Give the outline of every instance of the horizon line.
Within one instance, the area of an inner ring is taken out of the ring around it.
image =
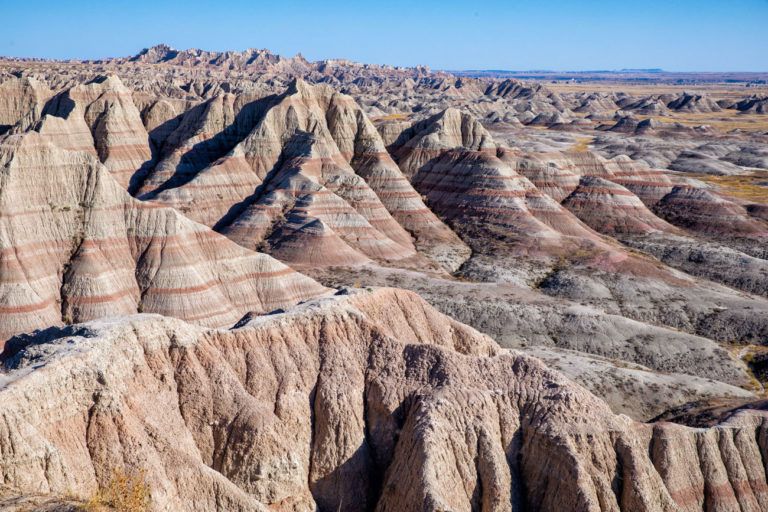
[[[478,68],[434,68],[428,64],[421,64],[407,65],[387,63],[377,63],[357,60],[346,57],[328,57],[315,60],[308,60],[301,51],[290,57],[265,47],[261,48],[251,47],[240,50],[208,50],[196,47],[191,47],[181,50],[163,42],[149,46],[145,46],[137,52],[130,55],[85,58],[81,57],[67,57],[63,58],[28,56],[0,55],[0,60],[41,61],[65,63],[72,62],[79,62],[83,63],[106,60],[125,59],[138,56],[145,51],[154,48],[164,46],[174,51],[182,51],[197,50],[215,53],[233,52],[240,53],[251,50],[268,52],[286,59],[300,57],[312,63],[337,60],[346,61],[358,64],[384,66],[411,69],[424,67],[433,72],[460,73],[506,73],[510,74],[555,73],[604,73],[627,74],[636,73],[659,74],[688,74],[695,73],[718,74],[768,74],[768,70],[671,70],[655,67],[624,67],[616,69],[599,68],[577,69],[550,69],[546,68],[530,69]]]

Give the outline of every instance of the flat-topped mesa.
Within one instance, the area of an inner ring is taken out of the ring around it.
[[[132,199],[97,159],[87,153],[67,151],[50,144],[42,134],[31,133],[6,137],[0,145],[0,224],[3,234],[0,240],[0,309],[0,340],[13,334],[48,326],[144,311],[179,317],[208,326],[232,325],[247,310],[267,312],[325,292],[323,287],[268,256],[247,251],[206,227],[188,220],[176,211]]]
[[[679,233],[678,229],[658,217],[646,207],[638,197],[624,187],[618,184],[599,177],[585,176],[580,179],[579,186],[566,198],[562,201],[563,205],[593,229],[604,234],[615,235],[641,235],[656,232]]]
[[[454,108],[449,108],[432,117],[417,123],[405,130],[391,148],[400,168],[407,177],[413,177],[419,169],[433,159],[438,157],[447,151],[455,149],[462,149],[468,151],[495,153],[497,147],[492,137],[477,119],[471,115]]]
[[[386,288],[309,302],[286,313],[243,319],[234,330],[210,330],[147,314],[116,321],[94,323],[13,339],[2,359],[4,370],[0,393],[5,415],[0,425],[0,471],[4,476],[3,493],[64,495],[85,499],[120,473],[143,473],[150,497],[149,510],[332,510],[336,511],[509,510],[629,510],[642,512],[684,510],[765,510],[768,506],[765,461],[768,420],[765,412],[743,411],[715,428],[694,429],[672,424],[642,424],[612,413],[605,403],[533,358],[499,348],[489,338],[438,313],[415,294]]]
[[[88,152],[98,157],[121,185],[127,189],[132,177],[143,165],[151,160],[152,154],[149,144],[149,136],[143,124],[140,113],[133,102],[131,91],[114,75],[96,79],[88,83],[75,86],[57,95],[46,105],[41,118],[33,129],[61,148]]]
[[[360,253],[359,258],[389,261],[411,259],[417,256],[416,247],[452,271],[469,255],[469,249],[426,206],[391,158],[375,128],[352,98],[323,85],[312,86],[301,80],[294,80],[285,93],[269,102],[248,133],[225,154],[177,186],[172,183],[151,198],[179,209],[194,219],[217,228],[244,246],[264,248],[283,246],[280,239],[320,220],[328,236],[349,246],[339,249],[346,256],[314,252],[326,265],[343,264],[352,250]],[[146,183],[158,183],[151,174]],[[281,258],[299,254],[282,252]],[[335,245],[323,243],[325,251]]]

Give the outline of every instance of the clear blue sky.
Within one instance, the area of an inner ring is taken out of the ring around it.
[[[404,65],[426,64],[436,69],[539,69],[570,70],[662,67],[668,70],[735,71],[768,71],[768,0],[489,0],[470,2],[447,0],[382,0],[376,2],[333,0],[272,0],[267,2],[238,0],[201,1],[123,0],[0,0],[0,55],[57,58],[91,58],[133,55],[143,48],[162,42],[180,49],[194,47],[213,50],[263,48],[288,56],[300,52],[311,60],[342,57],[365,62]]]

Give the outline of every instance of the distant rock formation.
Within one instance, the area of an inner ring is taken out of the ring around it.
[[[667,107],[676,111],[682,111],[702,113],[713,112],[717,112],[722,110],[720,106],[714,100],[703,94],[697,94],[686,92],[680,95],[675,99],[671,101],[667,104]]]
[[[745,113],[768,114],[768,97],[751,96],[752,97],[741,100],[734,104],[734,108],[740,112]]]
[[[646,234],[658,231],[677,232],[675,228],[652,213],[637,196],[619,184],[594,176],[586,176],[581,178],[579,186],[561,203],[588,225],[597,231],[607,234]]]

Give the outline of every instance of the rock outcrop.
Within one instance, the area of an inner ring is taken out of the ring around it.
[[[12,340],[3,355],[0,469],[5,486],[18,493],[70,494],[84,498],[109,481],[114,471],[142,472],[150,491],[152,510],[451,510],[696,510],[765,509],[768,505],[765,464],[767,426],[765,413],[745,411],[718,427],[702,430],[669,424],[647,425],[613,415],[604,403],[533,358],[500,349],[489,339],[436,313],[415,295],[386,289],[310,303],[288,313],[243,320],[233,331],[212,331],[155,316],[139,316],[116,322],[87,324]]]
[[[431,160],[442,155],[445,151],[463,148],[471,151],[484,152],[491,154],[495,153],[496,145],[488,132],[473,116],[455,109],[450,108],[426,120],[415,124],[404,131],[393,145],[393,152],[400,167],[406,175],[412,178],[422,166]]]
[[[768,227],[765,223],[751,217],[743,206],[720,196],[701,186],[691,186],[681,185],[675,187],[654,206],[654,210],[673,223],[694,231],[725,236],[754,236],[763,238],[768,236]]]
[[[579,186],[567,197],[563,200],[562,204],[588,225],[597,231],[607,234],[646,234],[659,231],[676,232],[674,227],[652,213],[637,196],[622,186],[606,179],[593,176],[586,176],[581,178]]]
[[[452,271],[469,255],[469,248],[428,209],[387,152],[376,129],[352,99],[323,86],[312,86],[296,80],[285,94],[273,100],[254,121],[254,125],[231,150],[190,177],[187,182],[169,182],[157,193],[144,196],[178,208],[197,220],[213,226],[242,245],[253,248],[260,247],[291,263],[316,265],[341,264],[374,260],[387,262],[417,258],[417,249]],[[291,250],[298,236],[308,246],[305,254]],[[157,172],[153,172],[147,182],[157,182]],[[346,256],[337,258],[336,251]]]
[[[43,135],[31,133],[7,137],[0,142],[0,269],[0,308],[0,338],[4,340],[12,334],[48,326],[144,311],[179,317],[205,325],[230,325],[248,310],[264,312],[289,305],[324,292],[321,286],[270,257],[245,250],[204,226],[190,221],[175,211],[132,199],[97,159],[87,153],[63,150],[49,143]]]
[[[116,76],[99,77],[91,82],[73,87],[56,96],[46,105],[41,119],[33,128],[55,144],[65,149],[91,152],[100,160],[124,188],[128,188],[132,176],[153,158],[149,142],[149,136],[142,122],[140,113],[133,102],[131,93]]]
[[[45,103],[53,93],[46,85],[33,78],[26,77],[20,78],[13,76],[0,83],[0,136],[18,124],[26,125],[37,119],[41,114]]]
[[[696,112],[698,113],[717,112],[723,109],[716,102],[705,95],[686,92],[680,95],[676,98],[668,103],[667,107],[673,110],[680,111]]]
[[[752,97],[741,100],[734,104],[734,108],[743,113],[749,113],[764,114],[768,113],[768,97],[752,96]]]

